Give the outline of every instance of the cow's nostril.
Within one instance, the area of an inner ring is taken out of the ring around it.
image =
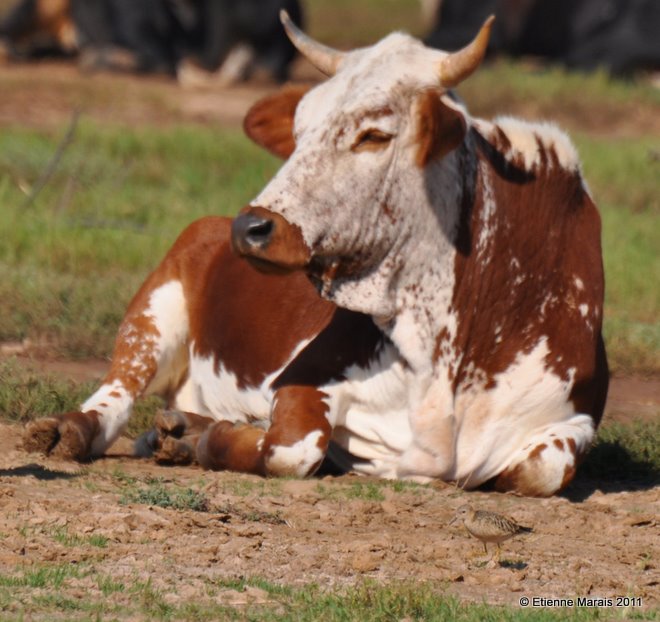
[[[248,224],[246,228],[246,241],[250,244],[260,246],[267,244],[271,237],[273,230],[273,221],[266,219],[255,219]]]
[[[274,222],[269,218],[251,213],[244,213],[235,218],[232,227],[232,242],[235,250],[240,254],[250,254],[253,250],[265,248],[271,240],[274,229]]]

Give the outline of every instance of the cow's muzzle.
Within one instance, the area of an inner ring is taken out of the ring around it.
[[[285,218],[262,207],[256,206],[251,206],[243,209],[232,223],[232,244],[235,252],[248,260],[259,269],[269,271],[276,269],[288,271],[305,268],[309,263],[311,254],[303,239],[301,231],[299,227],[288,222]]]

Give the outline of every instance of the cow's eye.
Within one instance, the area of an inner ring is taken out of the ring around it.
[[[352,151],[373,150],[383,148],[392,140],[393,135],[377,129],[369,129],[362,132],[357,138],[351,148]]]

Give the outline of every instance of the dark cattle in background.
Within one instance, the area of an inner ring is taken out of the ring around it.
[[[185,53],[187,38],[186,25],[182,21],[174,3],[162,0],[71,0],[71,14],[78,33],[80,49],[93,52],[93,59],[87,62],[98,67],[113,66],[112,56],[109,52],[114,49],[122,49],[131,53],[134,59],[134,68],[141,72],[162,72],[174,75],[179,61]]]
[[[457,49],[466,44],[474,31],[488,15],[495,14],[497,18],[489,47],[490,56],[501,53],[515,56],[536,56],[559,62],[571,68],[588,71],[603,67],[616,75],[625,75],[641,69],[660,70],[660,3],[656,0],[470,0],[443,0],[438,15],[436,26],[426,39],[428,45],[443,49]]]
[[[195,38],[198,43],[198,57],[203,68],[209,71],[214,71],[220,67],[232,49],[239,44],[246,44],[254,50],[254,60],[247,72],[257,67],[267,70],[277,81],[284,81],[288,78],[289,66],[295,55],[295,49],[287,37],[279,20],[279,10],[285,8],[296,23],[302,24],[302,13],[299,0],[242,0],[238,2],[234,0],[197,0],[198,12],[200,19]]]
[[[175,75],[180,62],[185,58],[197,60],[203,69],[211,72],[218,69],[237,45],[249,46],[253,58],[240,77],[248,78],[255,68],[262,68],[278,81],[286,81],[295,51],[279,23],[279,11],[284,7],[298,24],[302,22],[302,11],[298,0],[125,0],[19,0],[0,25],[0,38],[8,43],[13,56],[32,57],[55,51],[81,52],[84,65],[88,68],[132,69],[148,73],[157,72]]]
[[[69,13],[69,0],[21,0],[10,7],[0,22],[0,42],[5,44],[8,54],[14,58],[30,58],[51,55],[62,55],[75,53],[77,46],[75,29]]]

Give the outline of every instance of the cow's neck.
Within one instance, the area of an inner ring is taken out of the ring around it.
[[[404,213],[401,219],[402,234],[377,269],[359,279],[337,284],[331,298],[339,305],[371,315],[378,326],[389,336],[409,365],[421,377],[431,378],[450,356],[448,348],[456,333],[456,317],[451,307],[454,288],[454,264],[456,253],[455,241],[457,236],[461,203],[467,183],[473,183],[473,176],[467,173],[470,148],[466,145],[440,162],[432,165],[423,171],[411,171],[409,178],[399,185],[405,189],[406,195],[397,201]],[[412,200],[425,204],[429,209],[410,209]],[[415,212],[415,220],[405,217]]]

